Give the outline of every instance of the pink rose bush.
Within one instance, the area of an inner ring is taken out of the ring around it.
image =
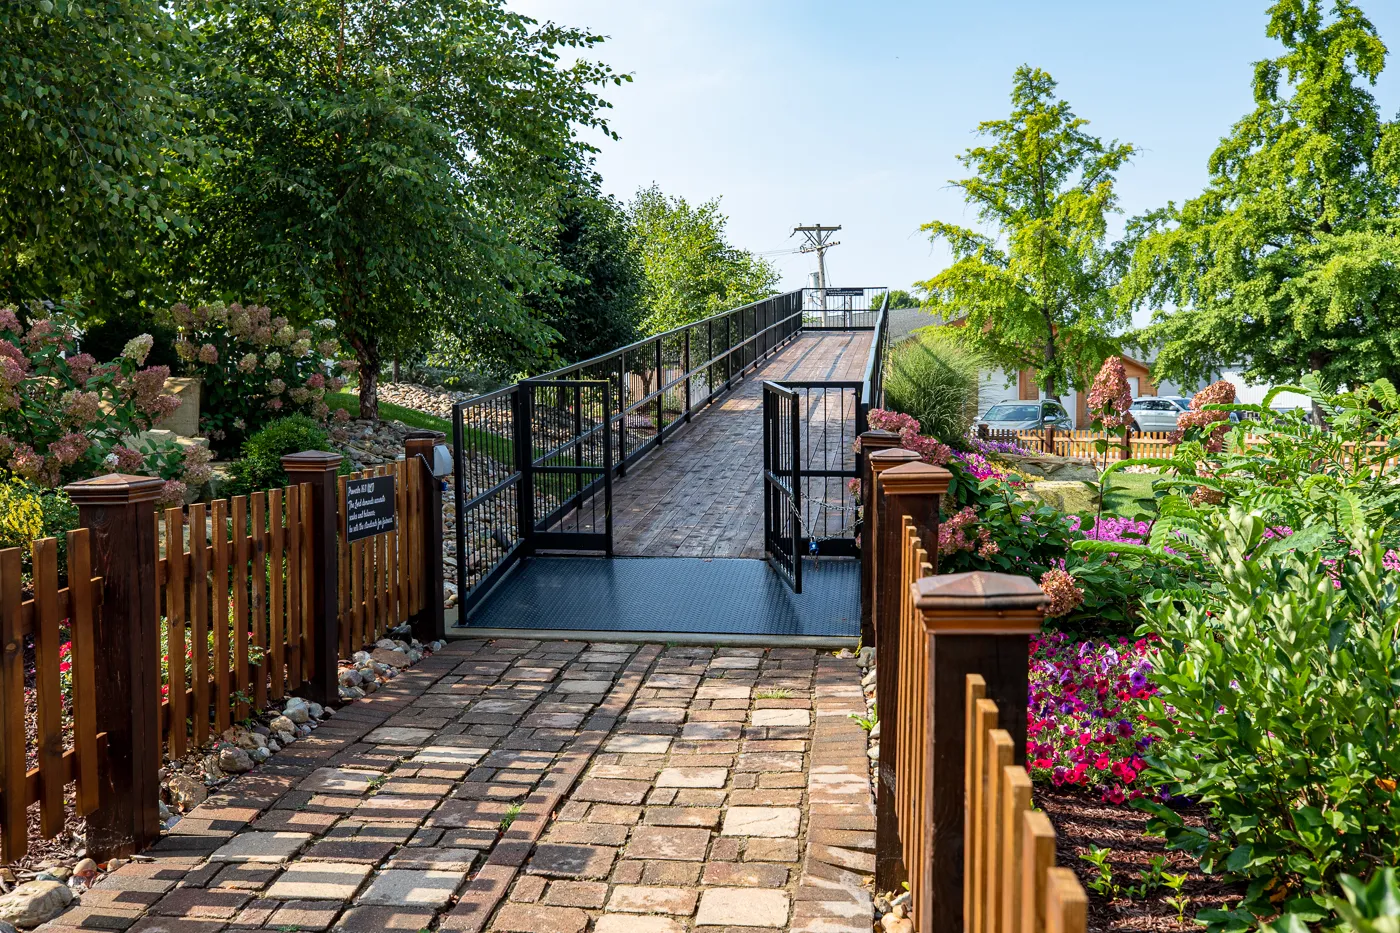
[[[1147,639],[1075,642],[1061,632],[1033,638],[1031,646],[1027,736],[1027,766],[1034,780],[1061,786],[1078,787],[1099,794],[1104,801],[1117,804],[1148,792],[1136,782],[1146,765],[1143,757],[1155,740],[1143,727],[1143,709],[1157,690],[1150,680],[1149,644]]]
[[[56,487],[80,479],[115,471],[152,474],[175,480],[184,471],[183,454],[147,442],[137,450],[130,439],[178,409],[180,401],[164,392],[168,368],[144,365],[154,341],[149,334],[130,339],[117,359],[100,364],[90,354],[79,352],[77,322],[58,314],[32,318],[25,325],[14,308],[0,308],[0,467],[42,487]]]
[[[301,412],[323,423],[333,416],[324,394],[342,389],[346,381],[334,372],[334,360],[340,346],[328,333],[334,323],[328,319],[315,322],[320,338],[310,328],[297,328],[264,306],[216,303],[192,307],[183,303],[174,305],[167,314],[181,335],[174,346],[186,374],[201,377],[202,402],[201,429],[220,450],[237,450],[243,439],[277,416]]]

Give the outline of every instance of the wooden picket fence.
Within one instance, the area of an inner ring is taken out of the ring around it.
[[[300,686],[310,654],[306,577],[311,555],[310,488],[304,484],[190,505],[187,511],[177,506],[157,514],[157,540],[161,552],[155,571],[167,647],[160,665],[166,691],[161,704],[161,726],[169,754],[176,758],[207,742],[212,734],[229,728],[233,718],[241,719]]]
[[[967,933],[1084,933],[1087,921],[1087,895],[1072,869],[1055,867],[1056,838],[1053,826],[1046,814],[1032,809],[1032,781],[1024,767],[1013,764],[1013,740],[1008,732],[998,727],[998,706],[986,697],[986,681],[976,674],[966,677],[966,804],[964,826],[964,910]]]
[[[46,839],[59,835],[65,824],[65,786],[76,784],[75,809],[86,816],[99,806],[99,772],[106,735],[97,731],[95,627],[100,617],[104,579],[92,576],[90,531],[80,529],[67,533],[68,586],[59,589],[58,540],[51,537],[32,541],[32,597],[25,600],[20,548],[0,549],[0,724],[0,862],[19,859],[28,853],[26,810],[32,804],[39,803],[40,835]],[[25,640],[32,640],[34,651],[33,681],[34,710],[27,709]],[[70,674],[71,687],[65,698],[62,674]],[[64,627],[70,640],[66,658],[62,652]],[[27,736],[30,726],[37,736],[31,747]]]
[[[1170,458],[1176,447],[1170,432],[1135,432],[1131,434],[1126,449],[1121,436],[1109,436],[1107,454],[1098,450],[1098,443],[1105,439],[1104,433],[1081,429],[1071,431],[1057,430],[990,430],[981,435],[986,440],[1004,443],[1015,443],[1034,452],[1099,461],[1106,456],[1110,462],[1122,459],[1149,457]]]
[[[357,646],[367,646],[383,637],[387,630],[423,610],[425,582],[422,543],[423,492],[419,469],[414,461],[402,460],[339,478],[338,490],[340,628],[342,657],[349,657]],[[347,481],[377,476],[393,476],[399,527],[349,544],[344,542]]]

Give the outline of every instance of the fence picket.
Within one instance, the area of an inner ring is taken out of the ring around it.
[[[1022,933],[1023,918],[1020,908],[1021,877],[1023,873],[1024,845],[1022,826],[1022,815],[1031,809],[1032,785],[1028,774],[1022,766],[1012,766],[1002,769],[1000,798],[1002,803],[1000,819],[1001,833],[1001,879],[1000,883],[1001,899],[1000,917],[1003,931],[1007,933]]]
[[[232,525],[234,558],[233,571],[233,616],[232,621],[234,648],[234,689],[238,695],[235,716],[240,720],[246,718],[250,712],[246,697],[250,696],[249,632],[250,628],[249,599],[249,555],[248,502],[246,496],[235,496],[232,501]]]
[[[186,683],[185,658],[186,640],[185,565],[183,515],[180,507],[170,507],[165,513],[166,566],[167,570],[165,591],[167,626],[167,718],[169,751],[173,758],[183,757],[186,749]]]
[[[62,759],[64,747],[62,728],[62,694],[60,681],[58,575],[56,538],[35,539],[32,544],[34,600],[34,640],[36,652],[37,758],[40,775],[40,805],[41,831],[45,838],[52,838],[62,830],[64,818]]]
[[[203,746],[209,740],[210,699],[209,618],[209,597],[207,535],[207,509],[204,503],[194,503],[189,508],[191,622],[193,645],[192,657],[193,701],[192,713],[194,741],[197,746]]]
[[[267,704],[267,686],[269,665],[267,625],[268,604],[267,553],[267,497],[265,492],[256,492],[251,497],[252,519],[250,549],[252,580],[252,626],[253,638],[250,650],[256,649],[259,658],[255,667],[250,661],[250,673],[253,684],[253,699],[255,707],[262,710]]]
[[[218,499],[211,503],[212,525],[213,600],[212,617],[212,630],[214,634],[214,684],[215,728],[221,733],[230,727],[230,673],[229,556],[229,532],[227,518],[228,500]]]
[[[300,685],[302,665],[301,638],[302,632],[302,610],[305,591],[302,585],[303,561],[301,527],[301,491],[299,486],[293,485],[286,488],[287,590],[287,627],[286,632],[287,660],[286,675],[287,689],[295,691]]]
[[[278,702],[284,697],[285,657],[285,622],[284,577],[285,542],[283,522],[284,500],[284,489],[276,488],[268,491],[267,505],[270,540],[268,552],[269,590],[269,650],[266,667],[270,677],[270,697]]]
[[[16,860],[27,854],[26,785],[24,672],[21,597],[22,554],[18,548],[0,549],[0,643],[3,647],[3,655],[0,659],[0,727],[0,786],[4,791],[3,825],[0,829],[0,858],[6,861]]]

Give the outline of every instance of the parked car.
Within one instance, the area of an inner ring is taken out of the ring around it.
[[[1176,430],[1178,416],[1189,408],[1190,398],[1178,396],[1145,396],[1134,399],[1130,411],[1134,420],[1133,429],[1138,432],[1170,432]]]
[[[1059,403],[1048,400],[1037,401],[1006,402],[995,405],[974,421],[974,430],[984,425],[991,431],[1039,430],[1052,426],[1059,430],[1073,430],[1073,423],[1068,413]]]

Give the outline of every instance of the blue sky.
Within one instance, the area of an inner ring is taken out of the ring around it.
[[[832,284],[904,287],[937,271],[948,259],[917,231],[920,224],[935,218],[970,224],[975,221],[947,181],[964,175],[955,157],[974,142],[975,124],[1007,113],[1011,74],[1023,62],[1047,69],[1059,82],[1059,91],[1099,136],[1134,142],[1142,151],[1120,176],[1121,205],[1130,215],[1198,193],[1206,179],[1205,162],[1221,136],[1251,107],[1252,62],[1278,54],[1279,46],[1265,36],[1267,0],[1116,0],[979,0],[975,2],[800,2],[785,0],[512,0],[512,6],[534,17],[587,28],[610,37],[594,55],[635,80],[608,93],[619,141],[602,140],[598,164],[606,190],[625,199],[654,180],[664,191],[698,201],[720,195],[734,243],[759,253],[791,248],[790,228],[797,223],[842,223],[841,244],[827,254]],[[1392,52],[1391,65],[1374,91],[1388,118],[1400,107],[1400,1],[1360,0]],[[813,256],[773,255],[787,288],[802,284],[815,265]]]

